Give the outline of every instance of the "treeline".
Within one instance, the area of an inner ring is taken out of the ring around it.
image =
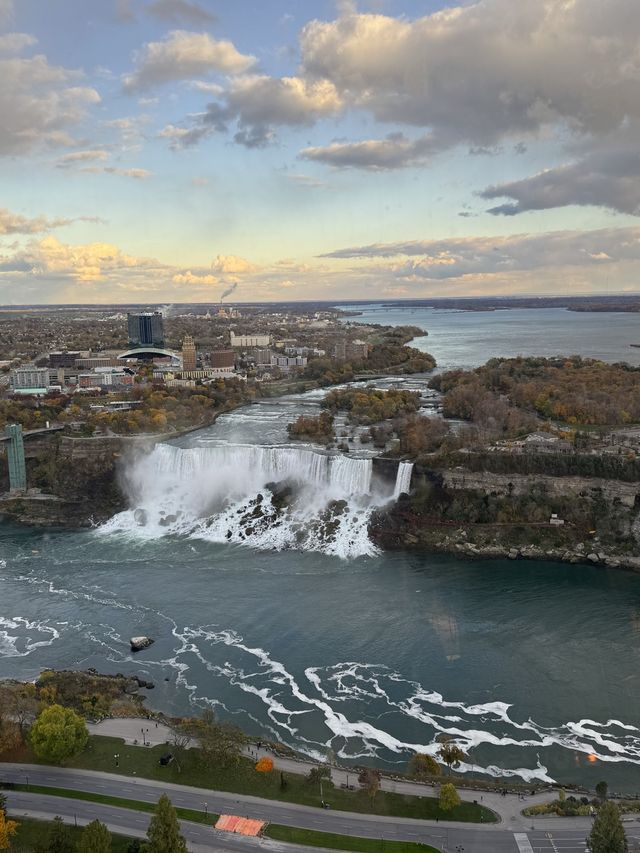
[[[328,443],[333,440],[335,436],[333,426],[334,418],[327,410],[316,417],[300,415],[295,421],[288,424],[287,429],[289,437],[293,439],[307,439],[321,443]]]
[[[640,480],[640,460],[623,456],[611,455],[588,455],[576,453],[562,454],[540,453],[519,454],[475,451],[470,453],[454,451],[431,459],[430,464],[435,468],[450,468],[461,466],[473,472],[484,471],[498,474],[545,475],[557,477],[574,476],[634,482]]]
[[[418,411],[420,404],[420,393],[397,389],[383,390],[368,388],[363,389],[349,388],[329,392],[320,405],[333,413],[340,411],[348,412],[348,422],[356,424],[372,424],[396,417],[401,414],[414,413]]]
[[[476,422],[482,422],[491,416],[491,407],[502,406],[501,417],[505,424],[505,432],[513,432],[517,427],[517,419],[511,410],[514,406],[518,412],[573,424],[617,426],[640,421],[640,369],[623,363],[612,364],[573,356],[568,358],[534,358],[492,359],[485,365],[472,371],[450,371],[433,378],[430,385],[444,393],[444,410],[446,415]]]

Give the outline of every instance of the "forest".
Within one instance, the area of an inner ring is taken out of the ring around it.
[[[534,358],[492,359],[483,366],[471,371],[456,370],[441,374],[431,379],[431,386],[442,392],[445,416],[467,420],[481,425],[490,420],[501,420],[504,434],[512,434],[532,428],[536,417],[563,423],[572,426],[619,426],[640,422],[640,369],[621,363],[613,364],[574,356],[566,358]]]

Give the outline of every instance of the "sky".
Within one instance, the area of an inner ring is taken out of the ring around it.
[[[233,301],[379,299],[534,294],[611,293],[640,291],[640,5],[637,0],[151,0],[0,0],[0,304],[217,302],[226,291]]]

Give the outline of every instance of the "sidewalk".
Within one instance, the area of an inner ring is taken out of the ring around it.
[[[558,794],[554,791],[545,791],[535,795],[528,795],[522,799],[513,794],[502,795],[497,792],[457,788],[462,801],[475,801],[497,813],[504,828],[517,831],[530,830],[533,823],[537,828],[550,822],[555,827],[577,827],[577,818],[540,817],[533,819],[521,814],[524,808],[553,800]],[[91,723],[87,726],[90,734],[122,738],[127,744],[143,746],[146,742],[153,746],[172,742],[172,729],[165,724],[144,718],[109,718],[97,723]],[[276,769],[295,774],[305,774],[318,763],[298,759],[281,757],[264,748],[258,749],[253,743],[245,747],[245,754],[256,761],[262,757],[272,758]],[[438,797],[439,786],[404,780],[397,780],[382,776],[381,789],[390,792],[414,796]],[[334,785],[358,786],[358,770],[331,766],[331,775]]]

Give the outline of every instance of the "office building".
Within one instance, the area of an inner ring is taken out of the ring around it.
[[[81,351],[55,351],[49,353],[49,366],[51,369],[64,368],[71,368],[75,367],[77,359],[81,357]]]
[[[39,368],[34,365],[26,365],[10,371],[10,383],[12,390],[16,393],[28,394],[29,393],[45,393],[50,386],[49,369],[48,367]]]
[[[235,353],[231,350],[215,350],[210,353],[210,364],[212,368],[218,368],[233,369],[235,364]]]
[[[183,341],[182,350],[182,371],[195,371],[197,368],[197,356],[195,344],[193,339],[190,335],[186,335]]]
[[[145,312],[141,313],[127,313],[129,342],[132,347],[156,346],[160,347],[164,346],[164,339],[163,318],[161,312]]]
[[[232,347],[244,348],[269,347],[271,342],[271,337],[268,335],[244,335],[236,336],[232,330],[230,336],[230,342]]]

